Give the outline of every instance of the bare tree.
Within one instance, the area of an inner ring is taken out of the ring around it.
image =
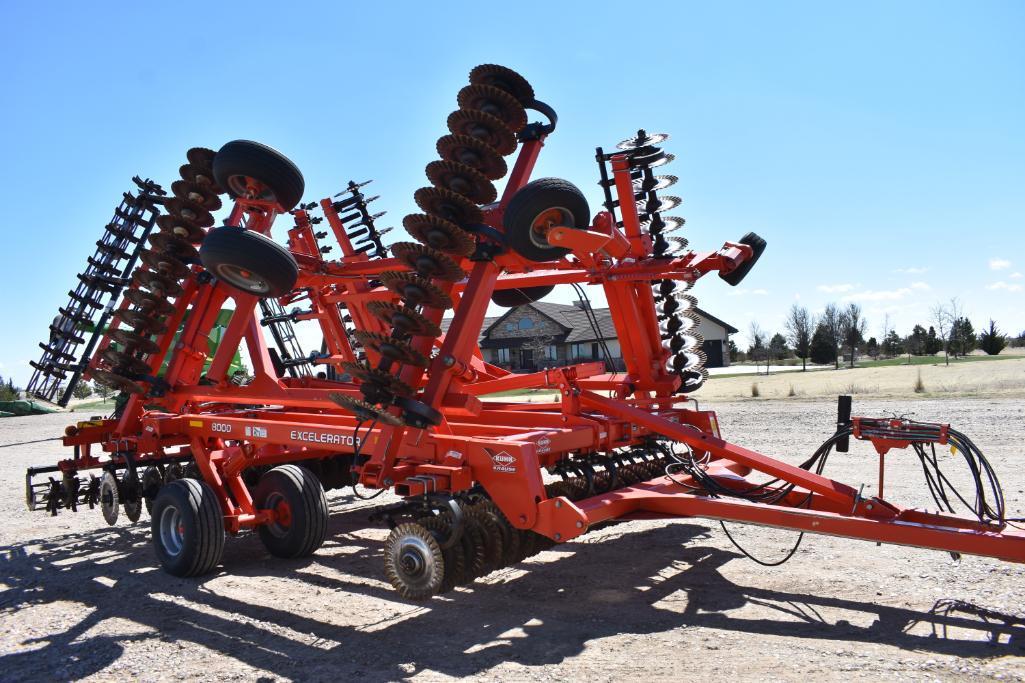
[[[764,351],[765,333],[756,321],[751,321],[749,329],[749,336],[751,341],[751,345],[749,351],[749,356],[755,361],[756,367],[756,374],[758,374],[759,359],[762,357]],[[766,370],[768,374],[768,362]]]
[[[882,329],[882,334],[880,338],[880,342],[884,357],[889,355],[886,350],[886,341],[889,337],[890,329],[890,313],[885,313]]]
[[[796,353],[802,360],[802,370],[806,372],[806,364],[810,351],[811,338],[814,328],[814,321],[806,308],[794,303],[791,308],[788,317],[785,322],[788,338]]]
[[[842,342],[850,349],[851,354],[850,367],[854,368],[856,352],[857,347],[863,340],[867,325],[867,320],[863,317],[861,307],[852,301],[841,313]]]
[[[543,367],[543,361],[551,361],[553,366],[557,358],[551,357],[549,350],[554,346],[554,336],[541,334],[527,338],[521,345],[521,349],[530,350],[535,367]],[[614,371],[614,368],[609,369]]]
[[[955,319],[952,312],[949,307],[941,303],[938,303],[932,307],[931,312],[932,320],[935,324],[935,328],[938,336],[942,343],[945,356],[945,362],[949,367],[949,335],[952,324]],[[956,297],[951,301],[956,303]]]
[[[948,338],[945,348],[950,346],[954,347],[954,354],[956,359],[963,345],[964,337],[963,339],[964,332],[963,327],[966,323],[970,325],[964,317],[964,308],[957,297],[952,297],[948,305],[947,310],[949,315],[947,336]],[[949,353],[947,363],[949,366]]]
[[[823,325],[826,331],[828,340],[834,350],[835,360],[835,369],[839,368],[841,349],[843,342],[843,336],[844,326],[843,324],[844,312],[833,303],[826,304],[826,306],[820,321]]]

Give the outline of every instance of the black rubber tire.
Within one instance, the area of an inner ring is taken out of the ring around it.
[[[736,286],[744,279],[760,258],[767,245],[766,241],[754,232],[749,232],[742,237],[739,241],[739,243],[752,247],[753,257],[749,260],[744,262],[736,269],[726,274],[720,273],[720,278],[732,286]]]
[[[535,302],[546,296],[554,290],[554,285],[548,285],[544,286],[528,287],[523,288],[495,290],[492,295],[492,300],[496,305],[509,308]]]
[[[539,243],[532,227],[534,220],[542,213],[553,208],[561,208],[570,214],[571,227],[586,229],[590,226],[590,210],[586,199],[581,191],[570,182],[556,178],[542,178],[528,183],[513,196],[504,212],[503,225],[508,245],[522,257],[535,262],[545,262],[557,260],[569,253],[569,249]]]
[[[200,247],[200,259],[204,268],[230,286],[244,292],[266,298],[275,298],[285,295],[294,288],[299,272],[296,260],[287,249],[262,234],[236,227],[224,226],[210,230]],[[239,271],[246,271],[251,275],[246,277]]]
[[[151,532],[155,551],[165,571],[175,576],[187,577],[205,574],[214,569],[221,560],[225,537],[223,512],[212,488],[205,482],[193,479],[178,479],[162,487],[154,500],[151,516]],[[165,542],[162,532],[165,524],[179,528],[180,544],[176,553],[174,546]]]
[[[283,558],[296,558],[312,555],[325,541],[328,513],[327,503],[323,487],[315,475],[305,468],[292,464],[274,467],[261,477],[254,493],[254,503],[258,510],[272,508],[283,502],[287,503],[290,513],[290,522],[287,527],[277,523],[261,525],[258,529],[260,539],[271,554]]]
[[[257,180],[267,189],[267,193],[259,198],[276,201],[284,211],[291,211],[300,201],[304,191],[304,178],[296,165],[290,160],[275,149],[257,142],[246,140],[236,140],[227,143],[219,149],[213,160],[212,169],[215,180],[220,187],[225,188],[232,197],[238,196],[240,178],[247,177]]]

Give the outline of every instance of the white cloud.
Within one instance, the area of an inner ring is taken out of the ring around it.
[[[799,293],[795,293],[794,298],[794,299],[798,301],[801,300],[801,294]]]
[[[857,287],[853,284],[845,283],[844,284],[830,285],[820,285],[816,288],[820,291],[827,293],[840,293],[852,291]]]
[[[922,274],[928,271],[928,268],[924,267],[909,267],[907,268],[899,268],[894,270],[893,273],[910,274]]]
[[[1016,292],[1023,291],[1025,288],[1022,284],[1014,283],[1009,283],[1001,281],[987,286],[987,290],[1005,290],[1009,292]]]
[[[1008,277],[1012,279],[1021,279],[1023,276],[1021,272],[1013,272],[1015,273],[1011,273]]]
[[[999,258],[994,258],[989,260],[989,268],[992,270],[1002,270],[1011,267],[1011,262],[1005,259]]]
[[[914,282],[910,284],[910,288],[914,290],[923,291],[928,291],[932,289],[927,283],[918,281],[919,282]]]
[[[899,300],[912,293],[912,289],[906,287],[893,290],[868,290],[848,295],[842,298],[845,301],[890,301]]]

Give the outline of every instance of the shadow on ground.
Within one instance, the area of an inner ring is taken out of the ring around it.
[[[0,593],[0,616],[23,608],[66,600],[81,604],[82,619],[66,631],[19,644],[36,649],[0,658],[0,669],[15,679],[79,678],[102,670],[117,660],[131,639],[200,646],[279,676],[312,678],[348,676],[394,679],[427,669],[456,677],[477,674],[508,660],[527,665],[555,664],[580,653],[589,642],[609,635],[662,633],[683,626],[810,639],[881,643],[904,649],[974,657],[991,657],[1022,653],[1025,624],[1020,620],[953,601],[941,601],[929,612],[883,606],[855,599],[841,599],[737,585],[724,578],[719,569],[738,555],[701,544],[708,530],[697,525],[675,524],[629,533],[633,543],[616,543],[614,531],[596,542],[561,545],[558,559],[523,565],[526,573],[438,598],[418,608],[403,603],[385,584],[357,577],[378,576],[380,545],[351,533],[365,526],[365,510],[333,515],[329,543],[355,551],[299,561],[269,560],[254,537],[228,542],[223,572],[253,580],[288,577],[320,590],[339,611],[360,595],[382,601],[387,617],[370,627],[342,628],[301,614],[303,602],[316,599],[305,593],[279,608],[255,605],[216,593],[207,577],[198,581],[172,578],[155,569],[146,526],[106,529],[49,539],[22,546],[0,547],[0,576],[9,587]],[[93,628],[112,617],[131,620],[156,632],[125,637],[96,634]],[[820,617],[824,607],[859,613],[864,627]],[[761,607],[740,617],[729,612],[747,606]],[[287,636],[287,632],[315,635],[305,642]],[[311,571],[317,565],[331,568],[322,575]]]

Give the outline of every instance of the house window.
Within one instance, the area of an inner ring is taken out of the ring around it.
[[[557,350],[555,345],[548,345],[546,348],[546,355],[549,360],[557,360]]]
[[[529,318],[523,318],[519,321],[518,326],[520,330],[526,330],[534,328],[534,322]]]
[[[510,359],[510,350],[507,348],[498,348],[496,351],[497,358],[497,362],[502,363],[509,363]]]

